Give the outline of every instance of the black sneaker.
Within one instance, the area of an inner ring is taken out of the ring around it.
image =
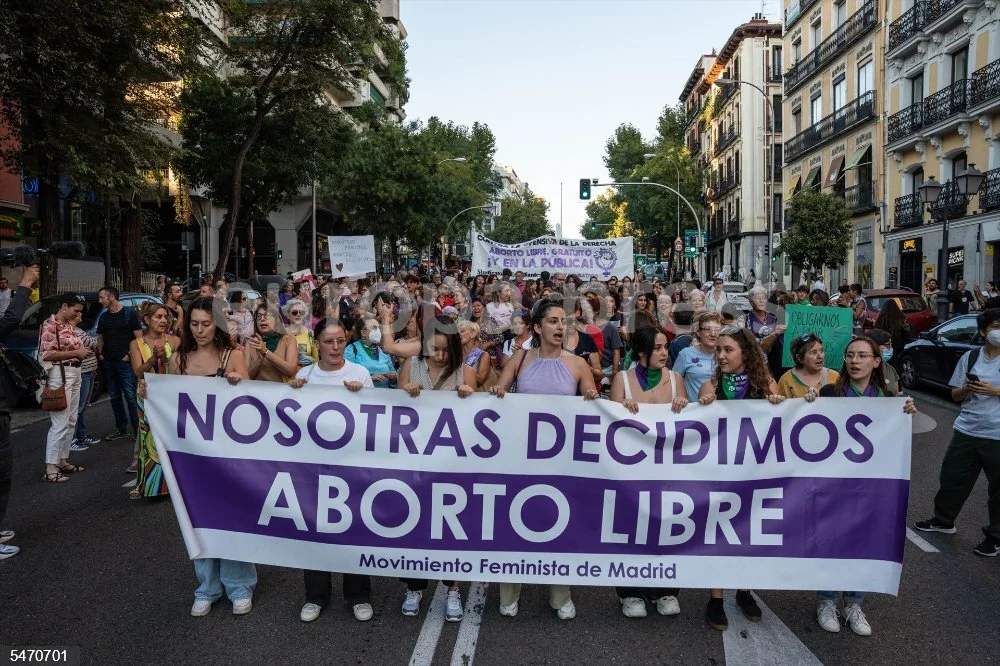
[[[759,622],[762,618],[762,611],[754,598],[749,591],[737,591],[736,596],[736,602],[746,618],[753,622]]]
[[[710,627],[722,631],[728,629],[728,620],[724,608],[724,603],[723,599],[710,598],[706,610],[706,620]]]
[[[930,518],[930,519],[914,523],[914,528],[921,531],[928,532],[936,532],[949,534],[953,534],[957,532],[957,530],[953,525],[949,526],[944,524],[936,518]]]
[[[977,555],[989,557],[994,557],[1000,554],[1000,540],[997,539],[991,536],[987,536],[984,541],[975,547],[973,551]]]

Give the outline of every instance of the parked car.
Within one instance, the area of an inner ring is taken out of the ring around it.
[[[50,316],[56,313],[60,306],[59,295],[52,295],[41,299],[27,308],[19,327],[9,334],[4,343],[7,347],[26,354],[34,358],[38,351],[40,325]],[[97,324],[106,310],[99,304],[97,292],[87,292],[80,294],[86,301],[79,328],[96,337]],[[124,306],[136,308],[147,302],[161,302],[160,298],[148,294],[127,292],[121,294],[119,300]],[[100,371],[98,371],[95,386],[95,395],[99,394],[104,387]]]
[[[736,281],[728,281],[723,283],[723,290],[726,294],[727,300],[743,312],[749,312],[751,307],[748,295],[748,291],[744,283]],[[712,288],[708,285],[707,289]]]
[[[257,300],[261,298],[261,293],[255,290],[247,288],[239,288],[245,283],[237,283],[229,287],[230,292],[238,290],[243,292],[248,297],[247,306],[252,307]],[[199,298],[200,290],[194,290],[186,293],[182,296],[181,303],[182,308],[186,311],[193,301]]]
[[[898,363],[899,373],[901,381],[906,388],[913,388],[922,383],[943,387],[947,387],[960,358],[969,350],[984,345],[976,324],[977,315],[971,314],[958,316],[925,332],[920,333],[917,339],[905,346]]]
[[[652,263],[648,263],[643,266],[641,271],[644,280],[650,280],[655,277],[665,279],[668,273],[667,264],[663,262],[654,262]]]
[[[937,316],[930,309],[923,297],[908,290],[896,289],[865,290],[864,294],[867,305],[866,319],[867,323],[866,328],[872,328],[883,306],[890,300],[894,300],[904,315],[910,328],[911,334],[917,335],[933,327],[937,322]]]

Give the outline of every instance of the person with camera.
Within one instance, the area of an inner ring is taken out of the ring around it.
[[[20,397],[20,393],[10,372],[4,364],[0,363],[0,560],[15,556],[19,551],[19,547],[6,543],[15,537],[14,530],[4,529],[4,521],[11,488],[13,459],[10,435],[10,412],[16,405]],[[27,307],[32,284],[39,280],[39,265],[25,266],[19,286],[13,292],[9,305],[0,318],[0,340],[4,339],[19,326]]]

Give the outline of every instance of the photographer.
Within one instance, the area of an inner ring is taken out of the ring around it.
[[[8,371],[0,364],[0,561],[18,553],[19,548],[5,543],[14,537],[13,530],[3,530],[3,523],[8,502],[12,477],[12,451],[10,437],[10,411],[16,404],[20,396]],[[39,268],[37,264],[25,267],[19,286],[15,289],[8,307],[0,318],[0,341],[18,327],[26,310],[32,286],[39,278]]]

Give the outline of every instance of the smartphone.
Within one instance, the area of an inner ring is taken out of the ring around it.
[[[974,382],[979,382],[981,381],[977,374],[969,372],[967,372],[967,382],[971,383]]]

